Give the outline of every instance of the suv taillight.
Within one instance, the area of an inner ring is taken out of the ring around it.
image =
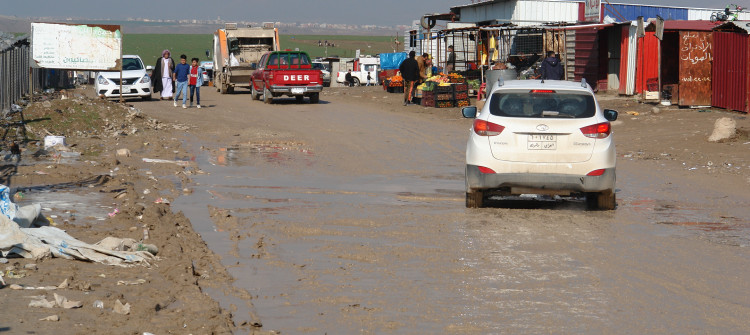
[[[505,127],[494,123],[490,122],[484,120],[476,119],[473,124],[474,131],[477,135],[484,136],[497,136],[503,131]]]
[[[609,136],[611,131],[611,127],[609,122],[604,122],[602,123],[596,124],[580,128],[584,136],[591,138],[601,139],[605,138]]]

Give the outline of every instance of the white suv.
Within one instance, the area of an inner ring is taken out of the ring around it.
[[[144,100],[151,100],[151,83],[150,78],[139,55],[124,55],[122,58],[122,97],[140,97]],[[96,75],[95,86],[95,91],[97,95],[109,98],[120,98],[120,71],[107,71],[105,72],[100,72]]]
[[[550,80],[517,80],[505,82],[501,79],[489,95],[483,108],[479,113],[476,107],[464,107],[461,112],[465,118],[475,118],[466,148],[466,206],[470,208],[483,207],[485,199],[492,196],[504,196],[530,194],[570,196],[585,195],[589,207],[607,210],[615,209],[615,178],[616,154],[610,122],[616,120],[618,112],[613,110],[601,110],[590,87],[585,81],[577,82]]]

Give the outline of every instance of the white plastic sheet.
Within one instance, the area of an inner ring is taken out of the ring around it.
[[[137,264],[149,265],[149,261],[156,258],[147,251],[138,251],[130,252],[109,250],[103,247],[82,242],[72,237],[59,228],[46,226],[37,228],[22,228],[16,223],[5,216],[0,214],[0,253],[4,257],[15,255],[26,258],[41,259],[49,257],[56,257],[68,259],[75,259],[100,263],[109,265],[126,266]]]

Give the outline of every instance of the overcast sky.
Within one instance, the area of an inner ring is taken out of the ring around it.
[[[0,14],[21,17],[36,17],[110,19],[141,18],[158,19],[221,19],[229,21],[257,21],[306,22],[385,25],[410,24],[414,20],[427,13],[447,13],[451,7],[469,4],[472,0],[350,0],[346,1],[334,0],[188,0],[113,0],[0,0],[4,5]],[[612,0],[611,3],[624,3],[705,8],[722,8],[728,4],[720,1],[692,0]],[[744,7],[750,7],[750,0],[727,0]]]

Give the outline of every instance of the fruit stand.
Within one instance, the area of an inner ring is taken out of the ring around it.
[[[421,105],[427,107],[445,108],[469,106],[470,102],[468,94],[468,85],[465,78],[458,74],[454,73],[446,75],[441,73],[437,75],[429,78],[417,87],[416,97],[421,97]]]

